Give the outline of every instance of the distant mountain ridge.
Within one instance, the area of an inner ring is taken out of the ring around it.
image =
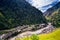
[[[43,15],[45,16],[48,15],[48,16],[52,14],[50,13],[52,13],[58,9],[60,8],[60,2],[58,3],[54,6],[50,8],[45,12],[44,13]]]
[[[60,27],[60,2],[58,3],[54,6],[46,11],[44,15],[46,19],[54,25],[54,26],[59,27]]]
[[[20,25],[28,25],[33,24],[46,23],[46,20],[41,11],[32,6],[27,2],[24,0],[0,0],[0,29],[12,28],[17,26]]]

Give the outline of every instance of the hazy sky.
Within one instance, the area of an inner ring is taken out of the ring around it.
[[[59,0],[27,0],[31,5],[37,8],[43,12],[44,12],[49,8],[53,6],[59,2]]]

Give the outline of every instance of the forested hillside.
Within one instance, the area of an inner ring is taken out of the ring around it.
[[[46,23],[46,19],[45,19],[43,15],[42,17],[42,12],[37,9],[29,4],[29,3],[24,0],[0,0],[0,29],[6,29],[16,27],[20,25],[24,25],[29,24],[27,25],[34,24]]]
[[[55,11],[49,16],[46,17],[50,19],[47,19],[55,25],[53,26],[55,26],[59,27],[60,25],[60,8]]]
[[[45,13],[47,13],[45,15],[46,19],[54,24],[54,26],[58,26],[59,28],[60,24],[60,2],[58,3],[54,6],[46,11]]]

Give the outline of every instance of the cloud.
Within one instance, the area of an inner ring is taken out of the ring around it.
[[[30,4],[31,2],[33,6],[40,7],[44,6],[51,3],[52,2],[54,1],[52,0],[28,0]]]
[[[42,6],[41,9],[42,12],[44,12],[48,9],[57,4],[59,1],[56,1],[52,2],[52,3],[45,6]],[[43,11],[43,10],[44,10],[45,11]]]
[[[53,6],[58,2],[60,1],[60,0],[27,0],[30,4],[43,12],[44,12],[49,8]]]
[[[60,0],[59,0],[59,1],[60,1]]]

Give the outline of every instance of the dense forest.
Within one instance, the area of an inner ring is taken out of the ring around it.
[[[29,4],[29,3],[24,0],[0,0],[0,29],[7,29],[19,26],[20,25],[26,25],[35,24],[46,23],[46,20],[41,11],[40,11],[34,7]]]

